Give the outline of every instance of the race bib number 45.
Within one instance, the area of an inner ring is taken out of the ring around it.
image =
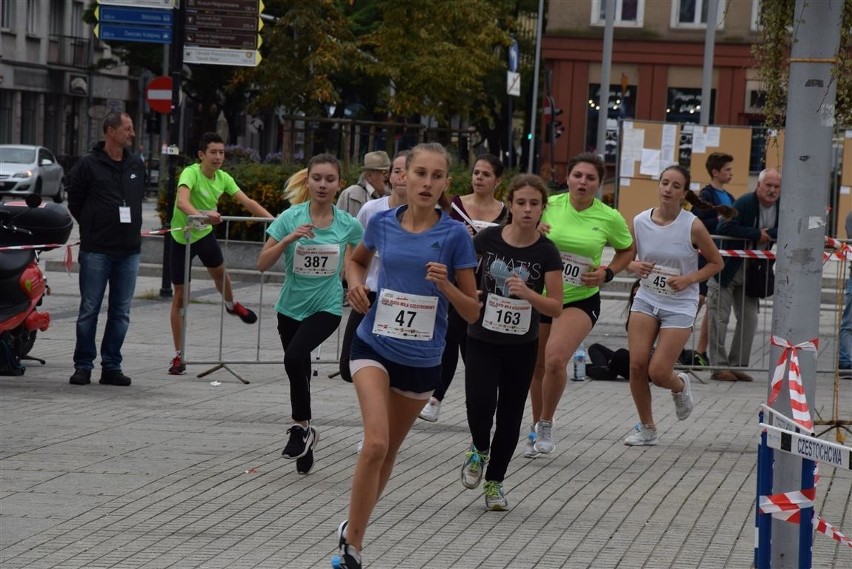
[[[438,297],[409,294],[383,289],[379,296],[372,334],[406,340],[429,341],[433,338],[437,310]]]
[[[340,260],[340,250],[338,245],[331,244],[327,245],[317,244],[296,244],[293,266],[294,273],[298,275],[319,277],[335,275],[337,271]]]
[[[680,275],[679,269],[656,265],[645,281],[646,286],[653,292],[659,295],[666,296],[671,296],[677,293],[668,284],[669,279]]]
[[[560,252],[563,265],[563,283],[567,283],[573,285],[582,286],[581,274],[589,271],[591,264],[590,258],[566,252]]]
[[[532,307],[528,301],[502,297],[489,293],[486,301],[482,324],[483,328],[496,332],[517,335],[522,335],[529,332]]]

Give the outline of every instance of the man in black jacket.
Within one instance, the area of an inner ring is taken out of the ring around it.
[[[141,159],[130,151],[135,135],[132,120],[126,113],[109,112],[103,121],[104,141],[100,142],[72,168],[67,177],[68,207],[79,226],[81,247],[79,257],[79,282],[81,299],[76,329],[76,345],[74,355],[74,373],[70,378],[70,384],[88,385],[97,354],[95,340],[98,317],[106,288],[109,283],[108,316],[100,351],[102,368],[100,384],[128,386],[132,380],[121,372],[121,349],[129,324],[129,314],[139,266],[141,243],[142,203],[145,186],[145,167]]]
[[[748,367],[752,345],[756,329],[760,298],[745,296],[745,264],[741,258],[726,257],[723,270],[709,282],[708,309],[711,319],[709,330],[709,355],[711,365],[721,367]],[[741,196],[732,204],[738,213],[733,219],[720,221],[716,231],[720,235],[729,236],[736,239],[723,241],[721,248],[734,249],[769,249],[777,236],[779,201],[781,186],[781,175],[776,169],[766,169],[760,173],[755,191]],[[722,369],[711,374],[711,378],[722,381],[752,381],[751,375],[740,371]],[[727,328],[732,306],[736,312],[737,324],[730,351],[725,350]]]

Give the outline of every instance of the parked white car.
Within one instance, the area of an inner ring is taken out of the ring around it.
[[[54,202],[61,203],[65,197],[65,187],[64,170],[51,151],[42,146],[24,145],[0,145],[0,196],[23,196],[33,193],[46,197],[52,197]]]

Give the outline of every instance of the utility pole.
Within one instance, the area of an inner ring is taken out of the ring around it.
[[[532,92],[533,94],[532,99],[530,119],[530,135],[528,140],[529,148],[527,173],[533,173],[536,151],[536,133],[539,120],[538,116],[539,84],[541,49],[541,45],[543,30],[544,6],[544,0],[539,0],[536,27],[536,43],[534,61],[534,68]]]
[[[820,295],[826,209],[828,203],[836,82],[830,75],[838,48],[843,2],[796,0],[790,65],[782,185],[780,204],[772,334],[794,345],[819,337]],[[801,512],[800,526],[774,519],[772,526],[772,568],[810,567],[811,520],[813,509],[806,509]],[[775,456],[773,493],[803,490],[803,477],[808,487],[811,472],[803,472],[802,458],[778,451]],[[816,359],[811,352],[800,352],[799,363],[807,401],[813,415],[816,389]],[[772,407],[787,416],[791,415],[790,400],[786,382]],[[777,361],[781,348],[772,347],[771,362]]]
[[[614,30],[616,0],[606,0],[605,15],[605,24],[601,70],[600,84],[596,150],[598,155],[605,160],[606,150],[606,135],[609,106],[609,96]],[[598,197],[602,197],[603,187],[602,180],[598,190]]]
[[[169,146],[175,146],[179,148],[181,118],[180,107],[181,75],[183,66],[185,0],[176,0],[171,48],[170,55],[171,63],[170,67],[172,78],[172,107],[170,115]],[[163,237],[163,262],[160,298],[172,298],[171,277],[171,235],[166,233]],[[169,228],[171,216],[175,206],[177,183],[175,178],[177,168],[176,161],[178,157],[170,152],[166,157],[168,162],[167,201],[167,220],[163,227]]]
[[[703,69],[701,101],[701,106],[699,124],[703,126],[709,125],[711,103],[712,97],[712,79],[716,29],[718,20],[718,0],[709,0],[705,38]]]

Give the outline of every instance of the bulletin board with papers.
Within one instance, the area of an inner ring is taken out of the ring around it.
[[[640,121],[623,121],[620,128],[617,195],[617,207],[628,222],[637,214],[658,204],[657,192],[659,175],[664,168],[675,163],[689,163],[692,180],[691,189],[698,191],[710,181],[705,164],[708,155],[713,152],[724,152],[732,155],[734,159],[735,177],[726,188],[736,197],[750,191],[748,184],[748,172],[751,144],[751,129],[747,127],[725,127]]]
[[[836,237],[841,239],[852,238],[852,235],[847,236],[845,228],[845,220],[847,215],[852,209],[852,129],[843,131],[842,157],[841,174],[839,192],[837,198],[837,210]]]

